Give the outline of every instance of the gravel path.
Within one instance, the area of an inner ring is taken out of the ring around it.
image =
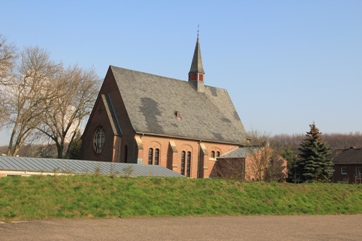
[[[12,223],[0,223],[0,241],[21,240],[35,240],[39,241],[46,240],[266,240],[270,241],[275,240],[316,240],[320,241],[345,240],[362,240],[362,215],[326,215],[324,216],[243,216],[231,217],[227,216],[219,217],[187,217],[165,218],[128,218],[106,219],[58,220],[36,221]]]

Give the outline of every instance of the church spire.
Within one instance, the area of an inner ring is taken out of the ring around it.
[[[204,74],[205,74],[202,63],[201,51],[199,41],[199,31],[198,31],[196,44],[192,61],[191,67],[189,73],[189,77],[188,79],[191,84],[196,88],[198,92],[203,92],[204,90]]]

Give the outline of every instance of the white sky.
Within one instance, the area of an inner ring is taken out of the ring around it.
[[[309,130],[309,125],[314,121],[319,129],[325,133],[345,133],[361,131],[362,113],[360,109],[362,84],[362,1],[358,0],[273,0],[230,0],[216,1],[212,0],[154,1],[98,1],[64,0],[40,1],[0,0],[0,33],[20,48],[27,46],[39,46],[51,52],[51,59],[62,62],[66,65],[76,64],[84,68],[94,67],[100,77],[104,78],[109,65],[117,66],[178,79],[186,80],[191,63],[195,44],[198,24],[200,27],[200,41],[205,73],[205,84],[227,89],[243,123],[247,131],[254,130],[270,134],[293,133],[304,133]],[[8,143],[8,134],[0,131],[0,146]]]

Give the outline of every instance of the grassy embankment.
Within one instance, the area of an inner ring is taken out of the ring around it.
[[[93,218],[163,216],[194,216],[229,215],[288,215],[311,214],[362,214],[362,185],[326,184],[301,184],[297,185],[285,183],[245,183],[234,181],[203,179],[160,178],[131,178],[90,175],[77,175],[75,176],[55,176],[10,177],[0,178],[0,221],[45,219],[56,218]]]

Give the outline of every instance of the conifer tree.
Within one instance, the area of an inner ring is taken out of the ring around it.
[[[305,182],[317,181],[322,182],[328,182],[333,172],[333,164],[330,158],[330,154],[329,153],[330,149],[327,145],[323,140],[319,131],[314,123],[310,125],[310,131],[306,133],[306,137],[301,144],[301,148],[298,148],[301,153],[297,164],[296,170],[299,175],[300,181]]]

